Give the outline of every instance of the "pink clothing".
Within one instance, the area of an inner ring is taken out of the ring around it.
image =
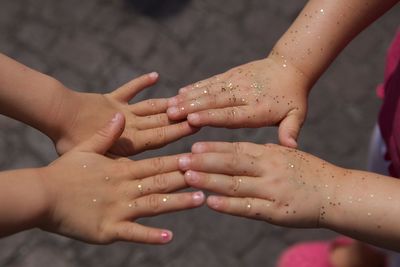
[[[385,76],[383,85],[378,88],[378,95],[383,97],[383,101],[378,120],[383,139],[384,139],[387,147],[387,152],[385,156],[388,161],[390,161],[389,170],[390,174],[394,177],[400,178],[400,63],[400,29],[396,35],[388,51],[386,62]]]

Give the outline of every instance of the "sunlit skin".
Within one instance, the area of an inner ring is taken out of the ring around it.
[[[38,72],[19,63],[0,53],[0,113],[18,120],[36,128],[52,139],[59,154],[65,153],[79,143],[93,135],[115,112],[122,112],[126,119],[126,126],[121,136],[109,151],[114,154],[121,156],[130,156],[149,149],[159,148],[182,137],[195,133],[197,129],[189,125],[186,121],[176,122],[169,120],[166,113],[167,105],[167,99],[150,99],[131,104],[128,103],[141,91],[155,84],[159,77],[155,72],[143,75],[123,85],[117,89],[107,94],[81,93],[68,89],[60,82],[51,77]]]
[[[187,187],[183,174],[178,169],[178,156],[173,156],[134,161],[124,158],[112,159],[104,155],[120,136],[124,128],[124,118],[122,113],[117,113],[111,121],[91,137],[74,148],[46,167],[35,169],[16,170],[0,173],[0,237],[36,227],[89,243],[102,244],[108,244],[117,241],[123,241],[156,244],[164,244],[170,242],[174,234],[169,230],[150,227],[135,222],[138,218],[197,207],[203,204],[204,196],[202,192],[170,193]]]
[[[398,222],[398,216],[400,212],[400,181],[389,177],[372,173],[341,168],[304,152],[294,149],[272,144],[262,145],[247,143],[204,142],[194,144],[192,148],[192,154],[183,155],[179,156],[179,165],[181,170],[185,171],[186,182],[192,187],[217,193],[207,198],[207,206],[219,212],[256,219],[283,226],[309,228],[327,228],[373,244],[400,251],[400,228]]]

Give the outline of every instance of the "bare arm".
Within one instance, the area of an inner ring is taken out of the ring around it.
[[[309,84],[313,84],[348,43],[363,30],[373,22],[400,1],[398,0],[340,0],[336,1],[322,0],[311,0],[306,5],[297,18],[276,44],[273,50],[272,56],[282,62],[287,62],[303,72],[309,80]]]
[[[51,138],[55,144],[59,154],[63,154],[79,143],[93,135],[107,120],[114,112],[123,112],[127,121],[125,130],[121,137],[111,149],[112,153],[122,156],[130,156],[145,150],[161,147],[184,136],[194,133],[196,129],[190,126],[186,121],[176,122],[170,121],[165,113],[167,108],[167,99],[151,99],[132,104],[128,103],[137,93],[155,84],[158,79],[158,73],[152,73],[136,78],[110,93],[106,94],[93,94],[76,92],[67,88],[60,82],[53,78],[29,68],[0,53],[0,113],[26,123],[36,128]]]
[[[341,168],[304,152],[275,145],[258,145],[250,143],[238,143],[206,142],[195,144],[192,148],[193,154],[182,156],[179,161],[181,170],[186,171],[185,176],[187,183],[193,187],[214,192],[218,195],[208,196],[207,203],[210,208],[220,212],[256,219],[283,226],[309,228],[327,228],[373,244],[395,250],[400,251],[400,180],[372,173]]]
[[[307,113],[307,98],[309,92],[316,81],[345,46],[359,33],[399,1],[397,0],[340,0],[336,1],[322,0],[310,0],[285,34],[280,38],[267,58],[251,62],[231,69],[215,76],[181,88],[179,94],[169,100],[169,108],[167,112],[171,119],[181,119],[186,117],[191,125],[199,127],[204,126],[209,126],[233,128],[270,126],[279,125],[279,140],[282,145],[293,147],[297,146],[296,140]]]

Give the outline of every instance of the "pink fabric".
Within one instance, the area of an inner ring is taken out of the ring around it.
[[[334,240],[326,241],[317,241],[305,242],[297,244],[284,251],[284,252],[280,257],[278,261],[277,267],[333,267],[330,261],[330,252],[335,248],[339,246],[345,246],[354,243],[354,240],[350,238],[342,236],[340,236]]]
[[[400,29],[396,35],[394,40],[389,48],[387,55],[384,82],[382,86],[378,87],[378,95],[383,96],[383,101],[378,120],[383,139],[384,139],[387,147],[386,159],[390,161],[389,171],[392,176],[399,178],[400,176],[400,63]]]

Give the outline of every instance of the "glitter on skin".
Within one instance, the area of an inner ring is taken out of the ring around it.
[[[164,197],[162,200],[163,202],[167,202],[168,198]]]
[[[91,200],[95,203],[96,201],[97,203],[97,199],[96,199]]]

